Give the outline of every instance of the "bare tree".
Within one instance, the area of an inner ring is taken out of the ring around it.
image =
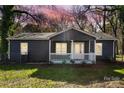
[[[85,29],[85,25],[86,25],[88,21],[87,17],[87,13],[90,8],[90,6],[85,6],[81,5],[83,6],[78,5],[74,5],[73,7],[72,5],[72,14],[74,18],[74,21],[81,30],[84,30]]]
[[[118,17],[117,8],[116,10],[115,6],[104,5],[102,6],[95,6],[92,8],[91,8],[90,12],[92,13],[92,17],[102,32],[107,33],[106,30],[106,25],[109,24],[111,25],[112,31],[115,37],[117,37],[117,32],[116,34],[117,30],[118,22]]]
[[[55,29],[55,31],[61,31],[67,28],[68,28],[69,25],[71,25],[72,17],[71,13],[68,11],[58,6],[52,5],[53,6],[49,7],[49,9],[54,11],[58,14],[54,16],[56,16],[57,17],[50,19],[48,17],[48,22],[49,26]]]
[[[117,51],[117,55],[119,52],[120,47],[119,49],[119,47],[121,43],[119,42],[121,42],[120,38],[121,34],[119,34],[119,31],[121,27],[118,25],[120,24],[119,20],[118,16],[119,18],[118,11],[118,7],[117,6],[105,5],[103,6],[96,6],[92,8],[91,9],[92,17],[94,20],[96,24],[100,29],[102,32],[109,34],[111,33],[113,36],[119,39],[118,42],[117,46],[116,44]],[[110,27],[108,31],[107,29],[108,25]]]

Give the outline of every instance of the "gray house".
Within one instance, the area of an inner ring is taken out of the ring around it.
[[[9,57],[11,61],[18,62],[29,62],[33,63],[40,62],[53,63],[57,64],[62,63],[66,63],[70,64],[73,63],[78,64],[85,63],[89,64],[96,63],[98,59],[99,60],[107,60],[114,59],[115,57],[115,44],[116,38],[113,37],[104,33],[99,32],[97,33],[91,33],[74,28],[70,28],[60,32],[47,33],[22,33],[9,38],[8,37],[9,43]]]

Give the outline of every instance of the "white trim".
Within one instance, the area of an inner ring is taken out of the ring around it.
[[[70,55],[72,53],[62,53],[64,54],[56,53],[49,53],[52,55]]]
[[[53,57],[51,58],[52,62],[56,64],[57,63],[62,63],[64,59],[65,60],[66,60],[66,64],[71,64],[70,60],[71,60],[70,55],[71,57],[71,53],[60,54],[58,53],[50,53],[50,55],[55,56],[56,56],[55,58]],[[82,61],[79,61],[81,60],[85,60],[85,59],[84,56],[90,56],[88,57],[90,58],[86,59],[87,61],[84,63],[91,64],[92,64],[92,61],[96,61],[95,57],[96,59],[95,54],[96,53],[84,53],[82,54],[77,54],[75,55],[76,57],[77,58],[73,60],[75,60],[75,64],[82,64]],[[62,57],[62,59],[59,59],[57,56],[68,56],[69,58],[70,59],[65,59],[65,58]],[[79,59],[80,60],[76,60],[78,59]]]
[[[73,53],[74,49],[73,46],[74,48],[74,43],[72,39],[71,42],[71,59],[73,59]]]
[[[28,50],[29,46],[28,42],[20,42],[20,55],[28,55],[29,49]],[[24,43],[25,45],[27,47],[24,47]],[[26,48],[26,49],[25,50],[25,48]]]
[[[86,34],[95,38],[97,37],[93,35],[91,35],[91,34],[81,30],[71,27],[67,29],[54,34],[49,36],[49,38],[51,38],[62,33],[70,30],[73,29],[82,33]]]
[[[96,51],[95,53],[96,45],[96,40],[94,40],[94,47],[95,59],[95,65],[96,63]]]
[[[90,39],[89,42],[89,47],[88,45],[89,49],[88,51],[90,54]],[[90,55],[89,58],[90,60]]]
[[[51,59],[51,54],[50,56],[51,50],[51,40],[49,40],[49,63]]]
[[[57,44],[55,45],[55,53],[60,53],[60,54],[67,53],[67,42],[56,42],[55,44]],[[58,45],[59,47],[56,46]],[[63,46],[65,47],[63,48]],[[65,49],[63,50],[63,49]],[[59,51],[58,50],[59,50]]]

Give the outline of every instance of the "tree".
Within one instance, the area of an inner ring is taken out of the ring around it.
[[[7,6],[4,5],[2,6],[0,6],[0,10],[2,14],[2,18],[1,21],[2,19],[1,26],[1,54],[2,58],[1,58],[4,63],[8,62],[7,61],[8,56],[7,58],[8,54],[7,55],[8,50],[8,43],[7,38],[9,35],[9,31],[10,33],[13,28],[14,27],[12,27],[14,23],[14,19],[17,14],[24,14],[28,15],[33,18],[37,23],[38,21],[32,14],[27,11],[22,10],[24,11],[17,9],[16,10],[14,5],[5,5]]]
[[[28,24],[24,26],[22,30],[24,32],[41,32],[41,31],[38,25],[32,24]]]
[[[95,6],[95,8],[91,8],[91,12],[93,16],[92,16],[94,20],[99,27],[102,32],[107,33],[106,26],[109,25],[111,26],[111,29],[114,36],[117,37],[117,31],[119,23],[117,22],[119,22],[118,19],[118,10],[117,6],[111,5],[105,5],[103,6]]]
[[[101,6],[103,5],[99,6],[101,5],[97,6],[91,6],[90,11],[91,14],[93,19],[94,19],[94,20],[96,24],[99,28],[101,31],[105,33],[106,31],[106,17],[108,6],[105,5]]]
[[[124,36],[124,31],[123,33],[124,29],[124,24],[123,26],[124,22],[124,16],[123,18],[124,14],[124,6],[106,5],[108,6],[98,6],[94,8],[93,8],[92,12],[95,16],[95,18],[93,15],[93,19],[94,18],[96,23],[99,27],[101,31],[107,33],[107,34],[111,34],[118,39],[117,42],[116,48],[117,50],[117,54],[119,54],[122,50],[124,54],[124,46],[123,42],[124,42],[123,38]],[[100,17],[100,21],[98,17],[96,17],[96,14]]]
[[[121,29],[122,33],[122,54],[124,54],[124,6],[118,6],[119,8],[119,16],[120,22],[120,26],[122,26],[122,31]]]
[[[71,20],[72,22],[72,17],[73,17],[70,12],[66,10],[56,6],[51,6],[49,9],[53,10],[54,12],[55,10],[58,15],[55,15],[56,17],[57,18],[49,19],[48,23],[51,28],[55,29],[55,31],[59,31],[63,30],[67,28],[71,25],[72,25],[71,22],[72,24]]]
[[[76,5],[72,6],[72,14],[74,18],[74,21],[82,31],[83,30],[85,29],[85,25],[86,25],[88,21],[86,13],[87,13],[90,8],[90,6],[83,6],[79,5]]]

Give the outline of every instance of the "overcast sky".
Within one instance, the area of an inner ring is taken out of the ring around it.
[[[69,10],[72,6],[73,5],[62,5],[63,8]]]

